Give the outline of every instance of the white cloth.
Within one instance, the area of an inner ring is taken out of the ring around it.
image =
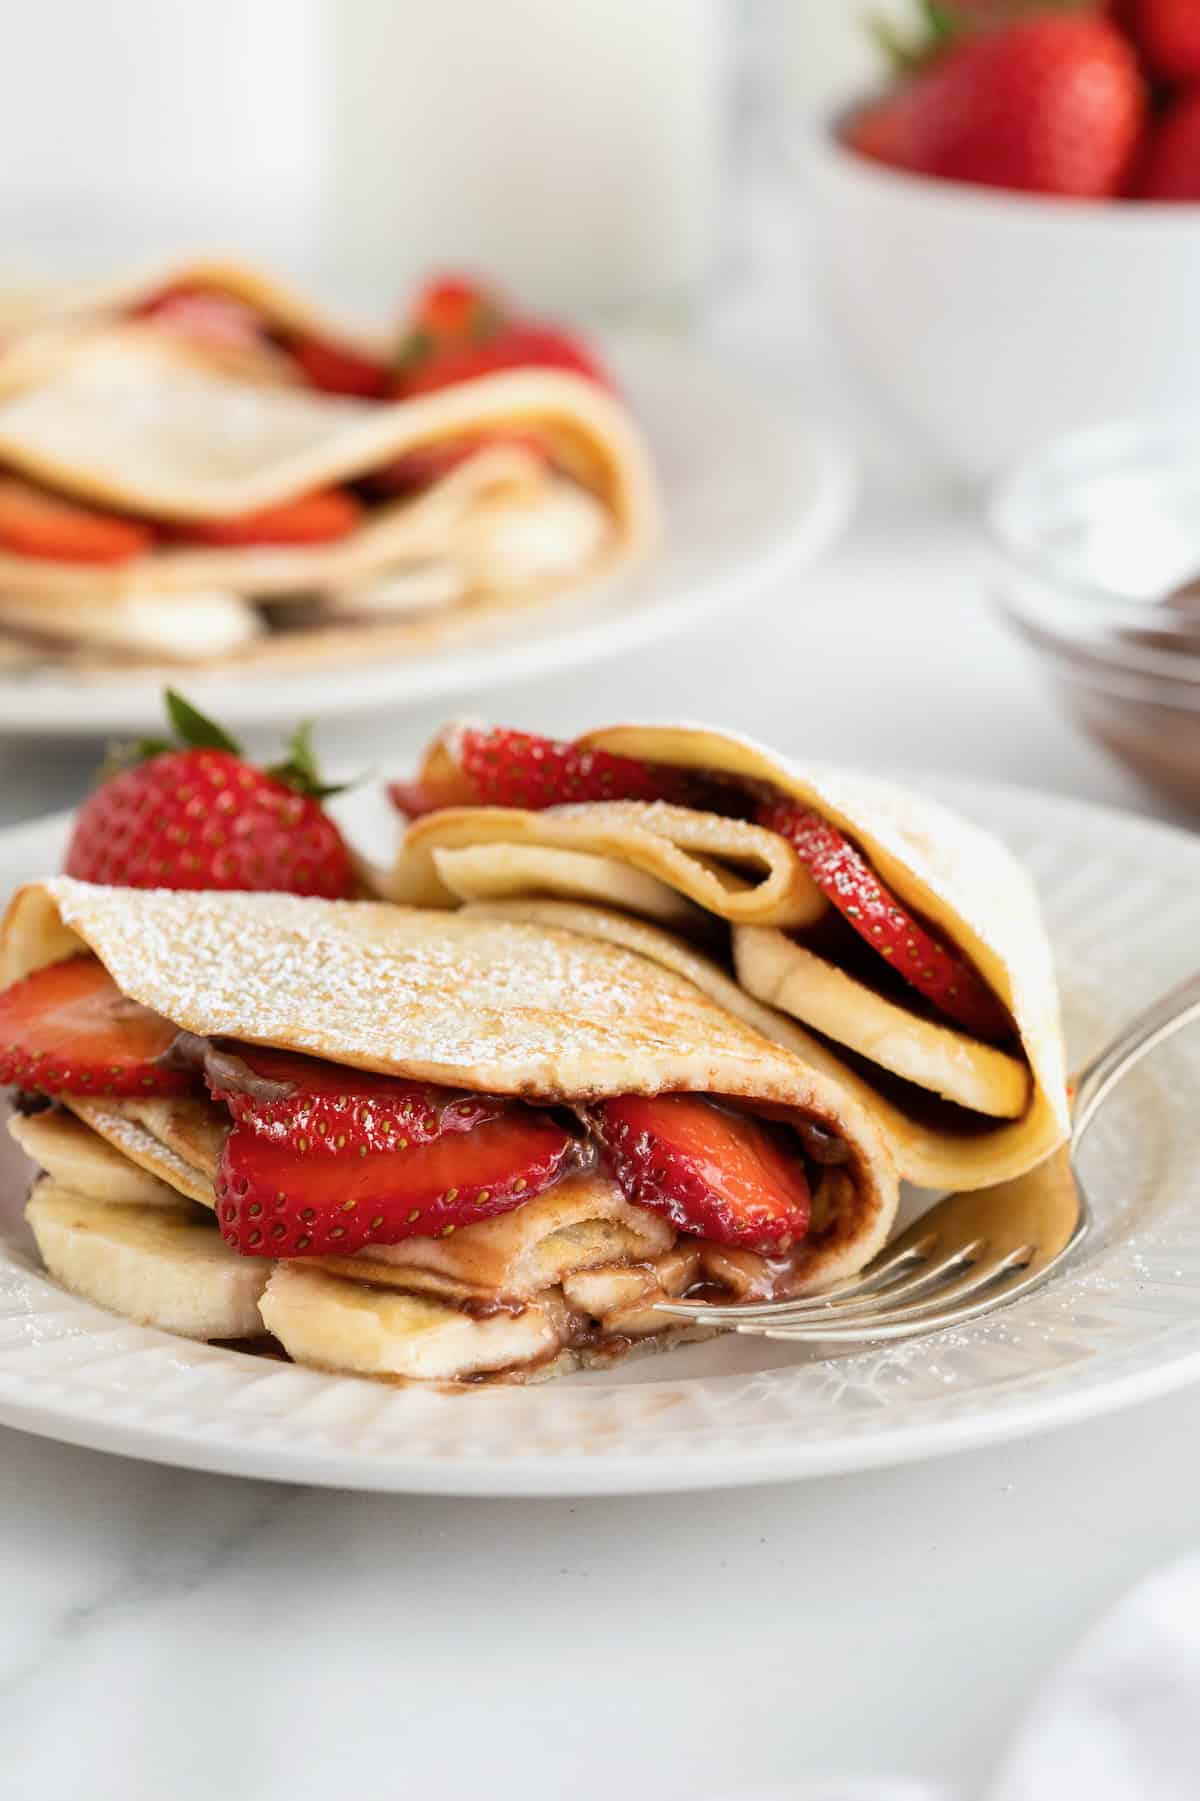
[[[1053,1674],[1018,1733],[996,1779],[983,1792],[981,1801],[1196,1801],[1200,1794],[1200,1554],[1195,1554],[1146,1578],[1089,1632],[1061,1669]],[[711,1801],[966,1801],[909,1778],[831,1777],[715,1797]]]

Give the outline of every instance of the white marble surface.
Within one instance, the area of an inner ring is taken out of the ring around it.
[[[349,1794],[604,1798],[701,1801],[830,1769],[909,1771],[978,1797],[1013,1722],[1069,1641],[1136,1575],[1194,1542],[1200,1391],[1038,1441],[902,1471],[728,1495],[575,1503],[484,1503],[341,1496],[156,1469],[0,1433],[0,1735],[3,1794],[46,1801],[340,1801]],[[751,299],[725,309],[713,337],[773,380],[783,402],[823,413],[854,434],[869,466],[863,510],[838,553],[800,582],[678,644],[489,700],[495,717],[570,730],[614,715],[661,711],[714,716],[778,742],[884,766],[947,768],[1132,806],[1145,797],[1054,715],[1023,657],[987,612],[971,519],[850,401],[804,308]],[[0,819],[32,816],[81,792],[91,752],[0,746]],[[431,722],[376,721],[327,734],[335,760],[387,764]]]

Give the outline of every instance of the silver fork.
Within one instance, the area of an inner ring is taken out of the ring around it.
[[[778,1339],[848,1344],[908,1337],[962,1323],[1013,1301],[1044,1281],[1082,1243],[1092,1221],[1086,1194],[1072,1164],[1076,1150],[1108,1094],[1148,1053],[1200,1015],[1200,974],[1196,974],[1156,1001],[1083,1066],[1075,1080],[1070,1141],[1039,1167],[1013,1180],[943,1198],[879,1253],[857,1276],[816,1295],[793,1300],[723,1306],[682,1301],[657,1303],[657,1312],[693,1322],[725,1326],[740,1333]]]

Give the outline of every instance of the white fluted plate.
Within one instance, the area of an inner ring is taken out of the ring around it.
[[[1147,1398],[1200,1376],[1200,1031],[1159,1050],[1117,1093],[1087,1139],[1081,1162],[1098,1225],[1075,1265],[1034,1295],[980,1324],[901,1345],[827,1357],[764,1341],[724,1339],[531,1389],[485,1389],[455,1396],[332,1376],[177,1339],[132,1325],[62,1292],[41,1272],[21,1219],[24,1181],[13,1158],[0,1163],[0,1423],[99,1449],[233,1474],[396,1492],[553,1496],[718,1487],[847,1471],[928,1457],[1055,1427]],[[1200,840],[1128,816],[1019,790],[936,783],[945,797],[1006,837],[1038,877],[1058,957],[1073,1061],[1144,1003],[1195,967],[1200,939]],[[0,834],[0,889],[58,866],[63,825],[52,820]]]

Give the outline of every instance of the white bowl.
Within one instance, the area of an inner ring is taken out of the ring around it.
[[[1143,417],[1200,408],[1200,207],[1127,202],[1091,203],[1011,193],[892,171],[849,150],[826,120],[807,139],[804,159],[822,273],[832,314],[861,365],[897,411],[946,465],[974,483],[986,479],[1032,448],[1066,432],[1119,416]]]

